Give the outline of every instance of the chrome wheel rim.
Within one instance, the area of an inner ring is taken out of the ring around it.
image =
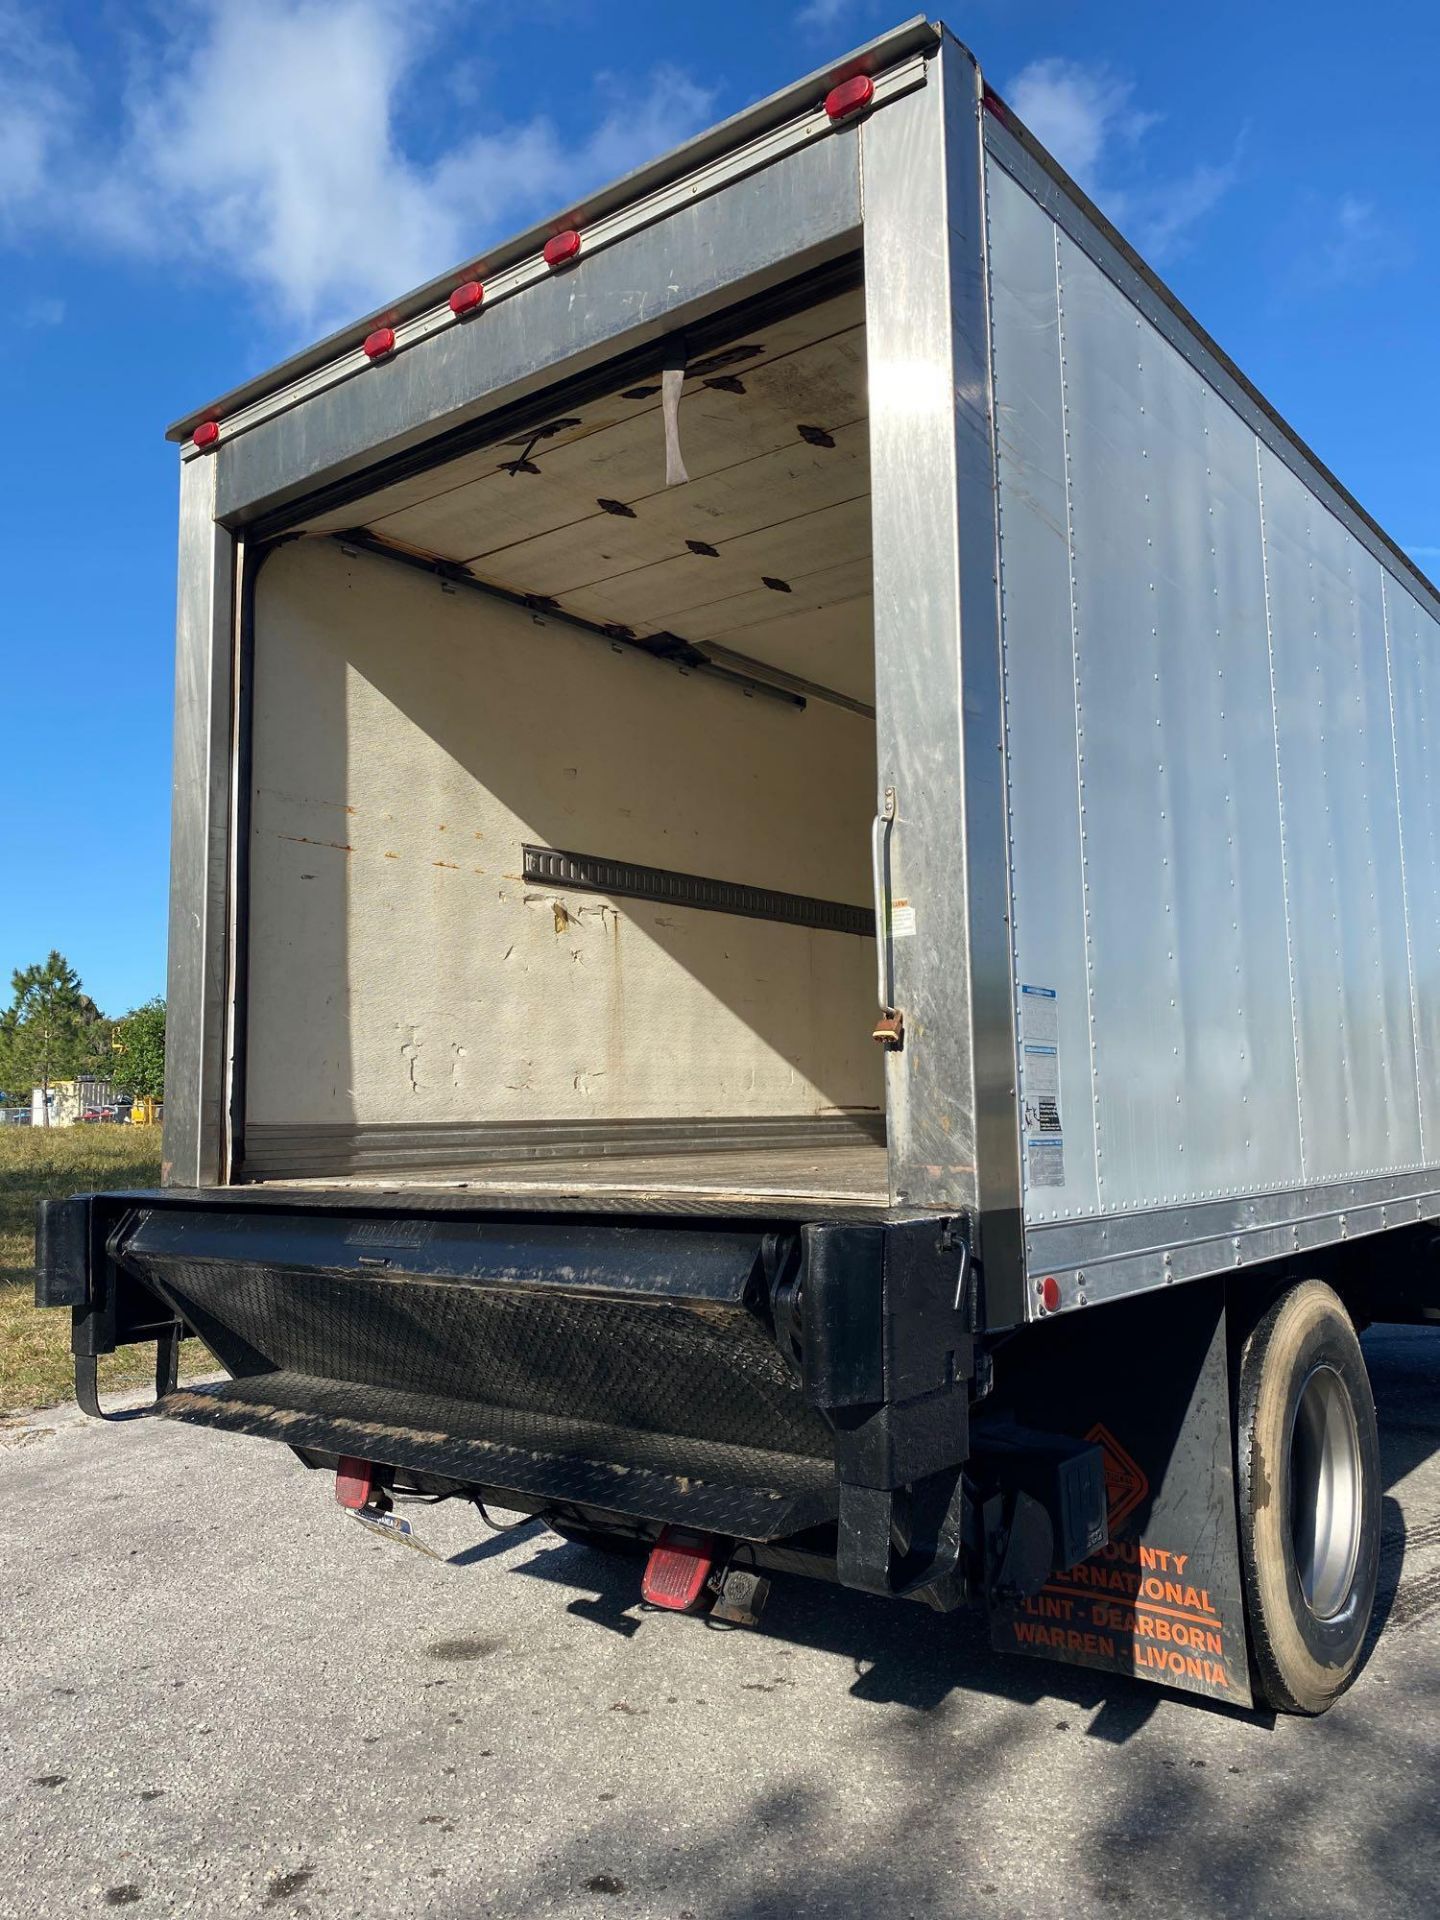
[[[1323,1364],[1313,1369],[1304,1383],[1296,1405],[1290,1448],[1290,1516],[1292,1551],[1302,1592],[1312,1614],[1323,1621],[1340,1613],[1349,1597],[1359,1556],[1361,1533],[1361,1469],[1358,1431],[1348,1393],[1338,1372]]]

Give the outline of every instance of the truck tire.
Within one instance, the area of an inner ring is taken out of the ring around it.
[[[1259,1694],[1277,1710],[1314,1715],[1326,1711],[1355,1677],[1371,1618],[1379,1567],[1381,1485],[1376,1417],[1366,1366],[1351,1320],[1337,1294],[1321,1281],[1300,1282],[1277,1299],[1250,1333],[1241,1350],[1237,1391],[1237,1479],[1240,1541],[1255,1680]]]

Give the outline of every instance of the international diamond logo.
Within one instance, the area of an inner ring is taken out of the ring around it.
[[[1101,1447],[1106,1488],[1109,1535],[1114,1538],[1120,1525],[1149,1494],[1149,1480],[1140,1467],[1103,1424],[1097,1423],[1087,1433],[1086,1440]]]

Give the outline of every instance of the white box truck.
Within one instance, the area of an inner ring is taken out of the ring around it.
[[[412,1495],[490,1500],[646,1560],[649,1599],[751,1619],[775,1570],[989,1613],[1000,1646],[1316,1713],[1354,1676],[1376,1591],[1380,1506],[1375,1416],[1356,1326],[1440,1314],[1433,1239],[1440,1186],[1440,599],[1030,135],[943,27],[916,20],[179,422],[181,517],[165,1182],[46,1205],[39,1224],[39,1300],[72,1309],[79,1396],[96,1413],[95,1355],[154,1338],[162,1415],[287,1444],[367,1520],[394,1525]],[[177,1341],[204,1340],[231,1377],[178,1390]]]

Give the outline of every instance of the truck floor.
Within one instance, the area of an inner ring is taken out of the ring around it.
[[[643,1211],[653,1204],[694,1202],[706,1211],[778,1200],[814,1210],[843,1206],[884,1209],[888,1201],[886,1152],[883,1145],[847,1145],[740,1152],[716,1151],[640,1156],[607,1155],[508,1163],[489,1162],[417,1175],[401,1166],[369,1170],[362,1178],[255,1182],[255,1189],[360,1191],[413,1185],[417,1190],[462,1190],[480,1196],[521,1197],[550,1206],[559,1192],[574,1200],[591,1198],[609,1208],[625,1202]]]

